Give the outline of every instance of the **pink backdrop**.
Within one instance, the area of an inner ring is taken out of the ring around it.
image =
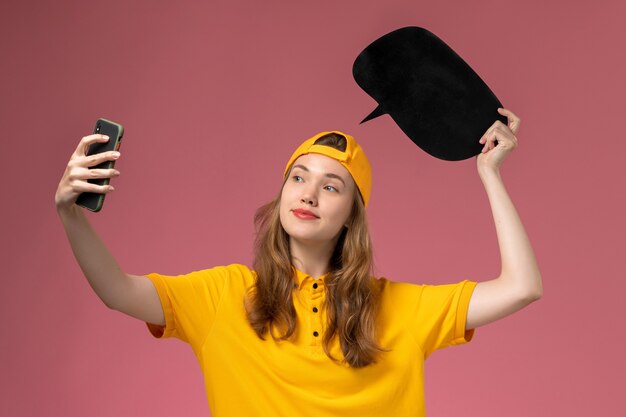
[[[7,416],[208,416],[202,376],[189,347],[176,340],[155,341],[142,323],[106,308],[92,291],[75,262],[54,208],[53,194],[69,157],[81,137],[90,133],[98,116],[124,123],[126,131],[114,193],[107,198],[103,212],[88,217],[125,270],[136,275],[155,271],[175,274],[222,264],[251,261],[253,211],[277,193],[284,162],[299,141],[320,130],[343,129],[359,138],[374,165],[375,179],[369,214],[379,275],[402,281],[433,284],[496,278],[501,264],[490,207],[472,159],[455,163],[433,159],[412,144],[387,115],[363,125],[357,124],[376,104],[352,81],[351,62],[368,43],[391,30],[410,25],[427,27],[452,46],[482,77],[505,104],[522,118],[520,145],[502,167],[504,180],[531,238],[544,279],[544,298],[513,316],[478,329],[471,344],[437,351],[426,363],[426,397],[429,416],[562,416],[619,415],[624,387],[626,339],[624,304],[625,193],[623,120],[626,64],[623,2],[521,1],[263,1],[113,1],[99,2],[3,1],[0,10],[2,165],[2,304],[0,415]]]

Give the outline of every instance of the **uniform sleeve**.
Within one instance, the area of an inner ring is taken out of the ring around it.
[[[416,332],[418,341],[426,358],[436,350],[453,345],[463,344],[471,341],[475,329],[465,330],[469,303],[474,289],[477,283],[466,280],[456,284],[440,285],[424,285],[420,294],[417,309]]]
[[[150,323],[146,323],[153,336],[158,338],[165,337],[175,337],[194,346],[201,345],[208,335],[215,319],[224,292],[229,280],[229,274],[227,269],[222,266],[210,269],[192,272],[188,274],[176,276],[169,276],[153,273],[146,275],[153,283],[157,291],[165,317],[166,326],[161,326]]]

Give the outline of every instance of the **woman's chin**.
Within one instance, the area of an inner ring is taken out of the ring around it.
[[[304,234],[289,234],[289,237],[292,242],[302,244],[304,245],[311,244],[319,245],[321,243],[328,240],[329,239],[321,239],[317,236],[316,235]]]

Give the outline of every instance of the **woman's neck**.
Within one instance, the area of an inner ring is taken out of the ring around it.
[[[289,242],[290,248],[292,264],[299,270],[316,279],[323,275],[328,271],[329,263],[335,247],[337,239],[327,242],[320,243],[302,242],[291,238]]]

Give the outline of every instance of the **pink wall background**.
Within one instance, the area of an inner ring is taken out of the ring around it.
[[[410,25],[427,27],[453,47],[482,77],[505,104],[522,118],[518,147],[501,168],[504,180],[531,238],[544,279],[544,298],[513,316],[478,329],[471,344],[439,351],[426,362],[426,397],[429,416],[559,416],[621,415],[626,351],[624,250],[625,246],[624,139],[625,6],[619,1],[574,2],[568,1],[317,1],[184,1],[115,1],[100,2],[4,1],[0,7],[0,86],[2,222],[0,257],[2,268],[0,410],[2,416],[208,416],[202,377],[189,346],[175,340],[155,341],[142,323],[106,308],[92,291],[75,262],[54,208],[53,195],[71,153],[99,116],[119,121],[127,128],[114,191],[101,213],[88,216],[125,271],[139,275],[153,271],[175,274],[216,265],[251,262],[254,210],[277,193],[285,160],[301,140],[323,129],[341,129],[358,137],[373,163],[375,179],[369,214],[379,274],[395,280],[434,284],[496,278],[501,265],[490,207],[472,159],[454,163],[434,159],[413,145],[388,116],[357,125],[376,105],[351,79],[352,61],[367,44],[391,30]]]

